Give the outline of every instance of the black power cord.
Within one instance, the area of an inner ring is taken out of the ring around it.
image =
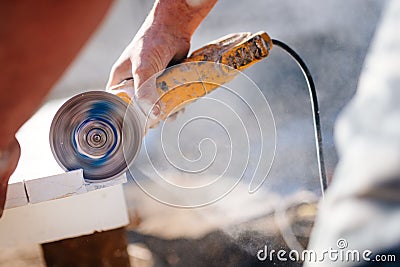
[[[310,72],[307,66],[300,56],[291,48],[286,44],[276,39],[272,39],[272,43],[276,46],[281,48],[291,56],[300,67],[304,75],[307,82],[310,96],[312,113],[313,115],[314,130],[315,134],[317,155],[319,173],[322,192],[322,196],[327,187],[327,182],[323,150],[322,134],[320,121],[319,110],[317,95],[314,82]]]

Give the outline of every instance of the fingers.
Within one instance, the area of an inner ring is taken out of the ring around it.
[[[0,218],[2,215],[6,199],[8,183],[9,179],[11,175],[14,171],[17,165],[20,154],[20,147],[18,142],[15,138],[13,142],[6,150],[0,152],[0,159]]]
[[[146,115],[151,119],[156,119],[160,115],[161,109],[159,100],[160,96],[156,88],[156,78],[158,70],[149,67],[144,69],[143,71],[139,69],[137,70],[132,70],[133,75],[134,79],[134,84],[136,89],[135,91],[135,95],[138,103]]]
[[[190,47],[190,41],[182,38],[177,38],[170,33],[156,30],[152,30],[144,31],[144,35],[136,37],[133,40],[124,51],[113,67],[107,85],[107,90],[119,84],[126,79],[132,77],[134,86],[131,89],[128,87],[121,89],[126,92],[131,98],[134,97],[138,105],[149,120],[157,120],[162,111],[162,106],[159,100],[160,94],[156,86],[156,78],[161,71],[163,71],[174,58],[179,59],[185,57]]]
[[[159,116],[162,110],[162,104],[160,101],[160,93],[157,89],[156,84],[156,79],[161,73],[171,62],[174,58],[179,59],[186,57],[188,51],[191,43],[188,41],[175,42],[175,38],[172,36],[167,34],[162,41],[154,39],[161,37],[158,34],[157,37],[151,38],[152,42],[144,43],[139,57],[132,59],[132,71],[135,87],[135,93],[138,101],[144,108],[148,115],[155,117]]]
[[[128,78],[133,77],[133,87],[131,88],[127,87],[122,90],[127,90],[128,95],[136,99],[137,104],[139,104],[144,113],[152,119],[154,119],[159,116],[161,109],[160,105],[158,102],[160,96],[156,88],[156,74],[160,71],[165,68],[169,61],[167,58],[162,64],[154,64],[153,60],[154,56],[150,52],[146,52],[147,49],[141,49],[139,53],[133,48],[131,48],[131,55],[124,60],[119,59],[114,65],[111,71],[109,79],[106,88],[109,90],[122,82]]]

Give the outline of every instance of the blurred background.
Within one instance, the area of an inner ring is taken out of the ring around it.
[[[220,201],[202,208],[188,210],[170,207],[159,203],[141,191],[133,180],[124,186],[131,219],[128,238],[130,243],[129,252],[136,266],[256,266],[260,264],[253,255],[268,242],[277,247],[293,247],[306,245],[316,209],[315,203],[321,195],[310,103],[307,86],[301,71],[288,55],[275,47],[267,59],[249,68],[245,73],[260,89],[270,106],[276,126],[276,155],[271,170],[261,189],[254,194],[247,193],[248,180],[244,179],[233,191]],[[363,62],[386,1],[379,0],[319,1],[315,0],[281,1],[264,0],[258,1],[220,0],[195,33],[192,40],[192,51],[215,39],[230,33],[266,31],[271,37],[285,42],[301,55],[308,66],[314,78],[318,95],[323,137],[325,162],[329,180],[332,176],[338,158],[334,145],[334,122],[343,107],[355,93]],[[154,3],[148,0],[120,0],[115,3],[99,29],[49,95],[48,100],[67,98],[82,91],[104,88],[111,66],[135,34]],[[0,251],[0,267],[5,266],[41,266],[38,248],[24,248],[19,251]],[[186,108],[185,114],[191,114],[202,108],[201,102]],[[5,265],[1,263],[6,257],[15,258],[15,265],[10,261]],[[156,130],[146,138],[158,135]]]

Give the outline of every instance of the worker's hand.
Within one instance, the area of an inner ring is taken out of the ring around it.
[[[18,142],[14,137],[12,143],[3,148],[0,148],[0,218],[2,215],[5,203],[8,184],[8,181],[11,175],[14,171],[17,165],[19,159],[20,153],[20,147]]]
[[[178,36],[176,29],[163,26],[159,26],[146,22],[144,24],[132,41],[123,52],[112,68],[107,86],[109,88],[119,83],[128,78],[133,77],[135,90],[130,94],[135,94],[141,106],[146,113],[152,111],[149,115],[158,116],[160,112],[160,107],[158,101],[159,95],[156,90],[155,81],[145,82],[155,74],[166,68],[171,61],[178,61],[186,56],[190,47],[190,36]]]
[[[157,102],[159,96],[156,90],[155,81],[145,82],[155,74],[166,68],[171,61],[178,61],[186,56],[189,50],[191,37],[197,27],[215,4],[217,0],[156,0],[152,10],[151,10],[144,23],[134,38],[113,66],[111,71],[109,80],[107,84],[108,89],[128,78],[134,78],[134,92],[130,92],[131,96],[136,96],[140,105],[148,115],[157,116],[160,112],[160,106]],[[148,108],[154,106],[152,109]]]

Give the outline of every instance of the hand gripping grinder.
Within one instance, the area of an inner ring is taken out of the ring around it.
[[[67,171],[82,169],[86,182],[102,182],[116,178],[125,172],[132,163],[140,150],[142,141],[147,128],[154,126],[154,123],[146,123],[146,117],[142,109],[138,108],[140,103],[135,103],[133,84],[132,80],[127,80],[107,91],[90,91],[76,95],[64,103],[54,117],[50,130],[50,146],[56,160],[63,169]],[[221,85],[233,79],[239,70],[246,68],[268,56],[272,46],[272,42],[269,36],[264,32],[252,33],[242,33],[232,34],[221,38],[195,51],[187,58],[178,64],[167,69],[154,80],[160,97],[161,112],[157,120],[163,120],[189,103],[217,88]],[[215,67],[209,68],[210,63],[215,63]],[[203,80],[213,81],[208,83],[202,82]]]

